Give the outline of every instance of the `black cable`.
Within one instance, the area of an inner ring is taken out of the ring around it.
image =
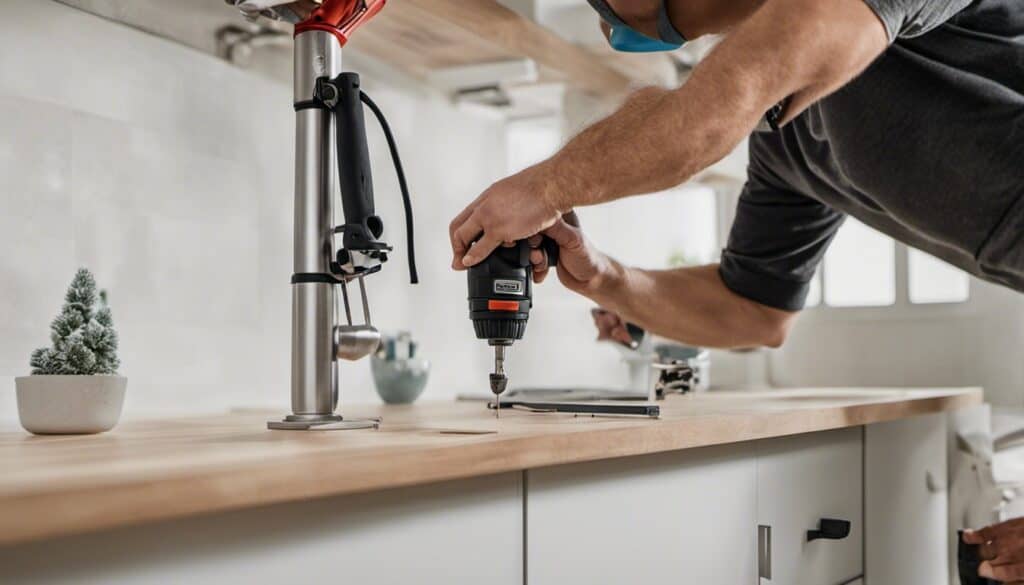
[[[414,233],[411,201],[402,165],[394,137],[387,121],[380,109],[365,92],[360,92],[361,101],[371,109],[381,126],[388,144],[395,168],[402,196],[405,213],[407,245],[407,254],[411,284],[418,284],[418,276],[415,261],[415,255],[413,237]]]

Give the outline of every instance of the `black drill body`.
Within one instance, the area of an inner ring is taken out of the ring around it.
[[[530,260],[531,248],[526,240],[518,240],[514,246],[497,248],[483,261],[467,270],[469,312],[477,338],[486,340],[495,350],[495,372],[490,375],[490,386],[495,395],[501,395],[508,383],[503,369],[504,349],[524,336],[533,301],[532,296],[532,268]],[[549,266],[556,266],[558,259],[558,247],[552,240],[545,238],[541,246],[547,254]]]

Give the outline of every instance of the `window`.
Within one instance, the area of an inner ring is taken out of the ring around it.
[[[824,261],[824,300],[827,305],[838,307],[867,306],[884,306],[894,304],[896,296],[895,267],[895,244],[893,240],[849,217],[831,244]]]
[[[954,303],[967,301],[969,297],[969,278],[967,274],[919,250],[910,249],[908,258],[909,271],[909,283],[908,290],[910,302],[916,304],[943,303]]]
[[[812,281],[806,307],[824,306],[842,308],[949,303],[961,303],[969,300],[969,276],[962,271],[918,250],[908,248],[852,218],[847,218],[826,254],[822,266]]]

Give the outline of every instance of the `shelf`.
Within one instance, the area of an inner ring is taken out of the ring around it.
[[[349,47],[423,81],[430,71],[448,67],[527,58],[537,63],[540,82],[565,82],[568,86],[596,96],[619,97],[635,85],[657,83],[664,75],[667,59],[664,55],[627,55],[614,52],[606,46],[589,49],[571,43],[547,28],[493,0],[391,0],[378,15],[354,34]],[[178,42],[212,54],[218,54],[217,31],[225,27],[247,27],[246,22],[236,9],[219,0],[58,0],[71,6]],[[265,64],[257,69],[282,80],[290,80],[290,44],[285,42],[280,46],[262,47]],[[291,33],[291,25],[263,20],[262,25],[286,35]]]
[[[537,63],[545,81],[562,81],[587,93],[604,96],[621,96],[635,83],[650,83],[650,67],[623,67],[621,58],[614,60],[568,42],[551,31],[493,0],[391,0],[379,14],[355,34],[349,46],[422,79],[432,69],[487,63],[526,57]]]

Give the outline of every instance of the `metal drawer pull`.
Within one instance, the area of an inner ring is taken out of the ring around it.
[[[819,522],[819,528],[816,530],[811,530],[807,531],[807,541],[810,542],[818,539],[841,540],[849,536],[851,526],[851,522],[846,520],[822,518]]]
[[[758,567],[759,577],[764,579],[771,580],[772,576],[771,556],[771,526],[763,525],[758,525]]]

